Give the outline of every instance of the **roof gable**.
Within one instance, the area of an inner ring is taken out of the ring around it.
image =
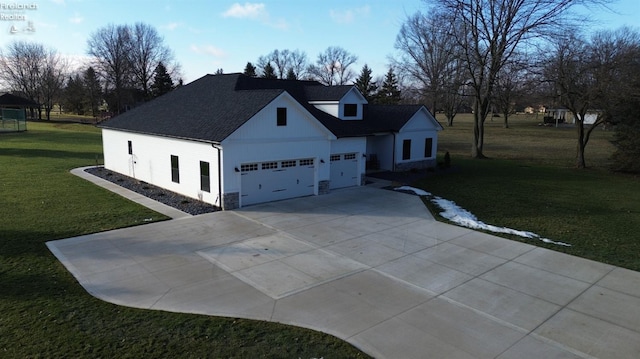
[[[261,141],[265,140],[274,141],[285,140],[289,138],[304,139],[316,138],[329,139],[329,140],[336,139],[335,135],[325,127],[303,106],[298,102],[287,92],[284,92],[258,112],[223,141],[223,145],[229,142],[236,141]],[[276,109],[282,107],[287,109],[287,115],[286,125],[282,126],[278,126],[276,121],[277,115]]]
[[[419,110],[415,112],[413,116],[400,128],[398,132],[421,131],[426,131],[424,130],[433,131],[433,130],[438,131],[443,130],[443,128],[440,124],[423,105]]]

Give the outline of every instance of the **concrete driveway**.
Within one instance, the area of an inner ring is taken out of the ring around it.
[[[89,293],[108,302],[140,308],[267,320],[315,329],[338,336],[377,358],[638,358],[640,354],[640,273],[539,248],[435,221],[418,197],[381,189],[374,185],[333,191],[327,195],[295,199],[249,207],[240,210],[214,213],[49,242],[48,247]]]

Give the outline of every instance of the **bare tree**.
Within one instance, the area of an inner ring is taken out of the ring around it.
[[[629,83],[628,79],[638,70],[637,66],[633,66],[635,59],[640,53],[640,34],[627,29],[623,29],[616,32],[602,32],[595,34],[591,41],[575,36],[569,36],[562,39],[555,44],[555,48],[547,62],[545,73],[549,81],[553,83],[557,102],[565,107],[573,114],[578,136],[576,163],[577,168],[586,168],[585,150],[593,130],[603,123],[616,120],[613,115],[616,111],[615,104],[620,102],[615,100],[621,92],[638,92],[632,88],[624,89]],[[590,124],[585,123],[588,111],[597,111],[597,118]]]
[[[163,39],[157,32],[155,28],[147,24],[141,23],[135,23],[130,29],[131,52],[130,53],[131,71],[135,80],[134,85],[142,90],[145,101],[152,97],[150,88],[153,81],[154,72],[159,63],[163,63],[165,67],[171,65],[173,57],[171,50],[163,44]]]
[[[322,83],[329,86],[336,85],[344,85],[351,81],[355,76],[355,72],[349,67],[357,61],[357,56],[340,47],[332,47],[334,46],[328,48],[323,52],[319,54],[315,65],[309,66],[308,72],[313,78]]]
[[[308,65],[306,53],[296,50],[291,51],[287,49],[281,50],[276,49],[264,56],[258,57],[257,66],[263,74],[268,64],[273,70],[276,77],[280,79],[299,79],[304,77]]]
[[[295,76],[296,79],[300,79],[304,78],[307,74],[306,72],[309,65],[306,53],[303,51],[296,50],[290,52],[290,65],[289,70],[291,70]]]
[[[456,24],[453,31],[457,44],[461,47],[474,98],[473,108],[474,120],[472,151],[472,158],[484,158],[483,148],[484,142],[484,123],[490,111],[498,74],[519,47],[531,39],[550,34],[566,21],[567,12],[574,5],[589,2],[596,2],[600,0],[435,0],[431,0],[442,13],[448,16],[442,19],[447,24]]]
[[[509,128],[509,124],[508,120],[510,115],[515,113],[516,102],[523,94],[527,85],[527,71],[528,65],[525,60],[525,56],[517,55],[512,60],[505,64],[497,75],[494,98],[494,104],[497,110],[502,114],[503,118],[504,128]]]
[[[276,49],[271,53],[269,57],[274,66],[276,72],[279,79],[284,79],[290,66],[290,54],[289,50],[285,49],[280,51]]]
[[[88,54],[94,57],[94,67],[105,81],[105,86],[112,86],[114,93],[114,99],[113,103],[115,112],[119,113],[125,109],[125,93],[126,89],[132,86],[132,74],[133,68],[130,54],[132,50],[131,34],[127,26],[110,24],[98,30],[91,35],[88,41]]]
[[[407,73],[412,79],[420,84],[423,94],[427,99],[433,115],[439,109],[439,102],[444,92],[451,91],[453,86],[448,86],[460,71],[456,71],[453,65],[459,64],[455,39],[449,26],[443,26],[444,15],[437,12],[430,12],[428,16],[418,12],[405,20],[396,38],[395,48],[400,51],[400,56],[394,62],[400,71]]]
[[[42,102],[46,115],[46,119],[50,121],[50,113],[55,103],[60,101],[65,79],[67,74],[67,63],[57,54],[55,50],[49,50],[46,53],[42,67],[42,73],[40,83],[40,89]]]
[[[9,44],[6,52],[0,54],[0,75],[6,84],[14,91],[20,92],[24,96],[30,100],[38,103],[38,118],[41,119],[40,107],[41,101],[41,80],[43,72],[43,68],[46,58],[47,52],[43,45],[35,43],[17,41]],[[35,117],[32,111],[31,117]]]

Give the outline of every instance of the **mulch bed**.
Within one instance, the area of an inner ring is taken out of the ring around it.
[[[192,215],[196,215],[220,211],[219,207],[182,195],[176,193],[130,177],[123,175],[119,173],[104,169],[104,167],[101,166],[85,169],[86,172],[109,181],[120,186],[177,209]]]

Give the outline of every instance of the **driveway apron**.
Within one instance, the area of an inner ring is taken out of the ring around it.
[[[374,185],[335,190],[329,194],[262,204],[239,209],[196,216],[183,216],[179,219],[48,242],[48,247],[90,294],[108,302],[137,308],[265,320],[301,326],[336,335],[377,358],[639,358],[640,350],[640,273],[635,272],[435,221],[418,196],[381,189]]]

